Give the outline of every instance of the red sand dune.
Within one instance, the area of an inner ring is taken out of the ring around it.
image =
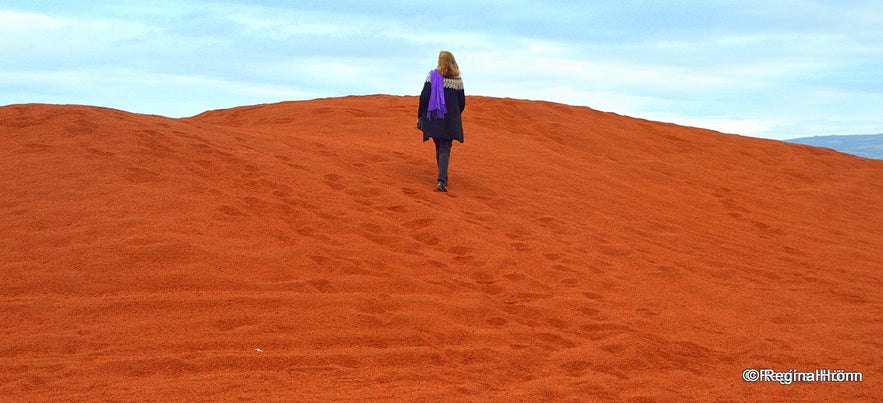
[[[883,202],[883,163],[828,150],[659,123],[546,102],[471,97],[465,113],[466,143],[454,145],[449,194],[434,192],[434,153],[415,128],[416,97],[366,96],[240,107],[179,120],[87,106],[19,105],[0,107],[0,332],[0,401],[120,400],[239,400],[353,401],[368,400],[490,401],[883,400]],[[863,372],[862,383],[745,383],[741,375],[745,368],[807,371],[824,368]]]

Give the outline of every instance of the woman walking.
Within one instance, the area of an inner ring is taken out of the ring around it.
[[[441,51],[439,55],[437,69],[432,70],[427,76],[421,93],[418,114],[418,125],[424,133],[424,142],[432,138],[435,144],[437,167],[438,165],[437,191],[447,192],[448,178],[448,169],[453,141],[464,142],[461,114],[465,108],[465,93],[458,65],[453,55],[447,51]]]

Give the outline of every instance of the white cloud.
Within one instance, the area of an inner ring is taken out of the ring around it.
[[[47,29],[54,29],[65,28],[74,24],[71,20],[56,18],[45,15],[33,13],[26,13],[0,10],[0,32],[9,33],[37,32]]]
[[[658,121],[674,123],[679,125],[703,128],[731,134],[737,134],[749,136],[758,136],[759,134],[768,133],[778,127],[782,126],[784,122],[765,120],[742,119],[723,117],[697,118],[685,117],[676,115],[656,114],[650,114],[645,118]]]
[[[540,8],[503,1],[454,1],[442,17],[413,1],[389,2],[384,7],[353,1],[329,2],[252,2],[245,5],[233,1],[67,3],[61,0],[49,8],[22,1],[24,11],[0,11],[0,52],[16,56],[0,60],[0,103],[31,102],[85,102],[177,117],[197,113],[194,107],[215,108],[283,100],[370,93],[417,94],[427,70],[433,66],[439,49],[451,50],[457,55],[469,94],[544,100],[587,106],[628,115],[759,136],[791,136],[840,133],[859,126],[878,133],[883,102],[883,78],[878,74],[883,63],[883,8],[878,1],[855,2],[845,5],[815,1],[662,3],[658,2],[557,2]]]
[[[67,71],[0,73],[0,82],[17,82],[24,88],[41,88],[40,93],[20,94],[20,103],[43,102],[99,105],[136,112],[158,114],[173,117],[191,116],[209,109],[226,108],[256,103],[321,97],[322,93],[303,91],[297,87],[220,79],[208,76],[167,74],[125,70],[103,70],[99,71]],[[133,81],[138,84],[138,91],[131,91]]]

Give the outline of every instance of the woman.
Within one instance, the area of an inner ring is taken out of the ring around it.
[[[438,173],[437,191],[447,192],[448,176],[448,168],[453,140],[464,142],[461,114],[465,107],[465,93],[458,65],[453,55],[447,51],[441,51],[438,58],[438,66],[428,74],[421,93],[418,114],[418,125],[424,133],[424,142],[432,138],[435,144]]]

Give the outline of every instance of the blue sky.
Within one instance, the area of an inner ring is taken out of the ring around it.
[[[281,101],[368,94],[417,95],[440,50],[451,50],[458,59],[468,95],[547,100],[645,118],[759,137],[782,139],[815,135],[883,133],[883,1],[828,1],[768,0],[726,1],[588,1],[450,0],[438,4],[410,1],[239,1],[209,0],[79,1],[0,0],[0,105],[20,103],[89,104],[173,117],[191,116],[207,110]]]

